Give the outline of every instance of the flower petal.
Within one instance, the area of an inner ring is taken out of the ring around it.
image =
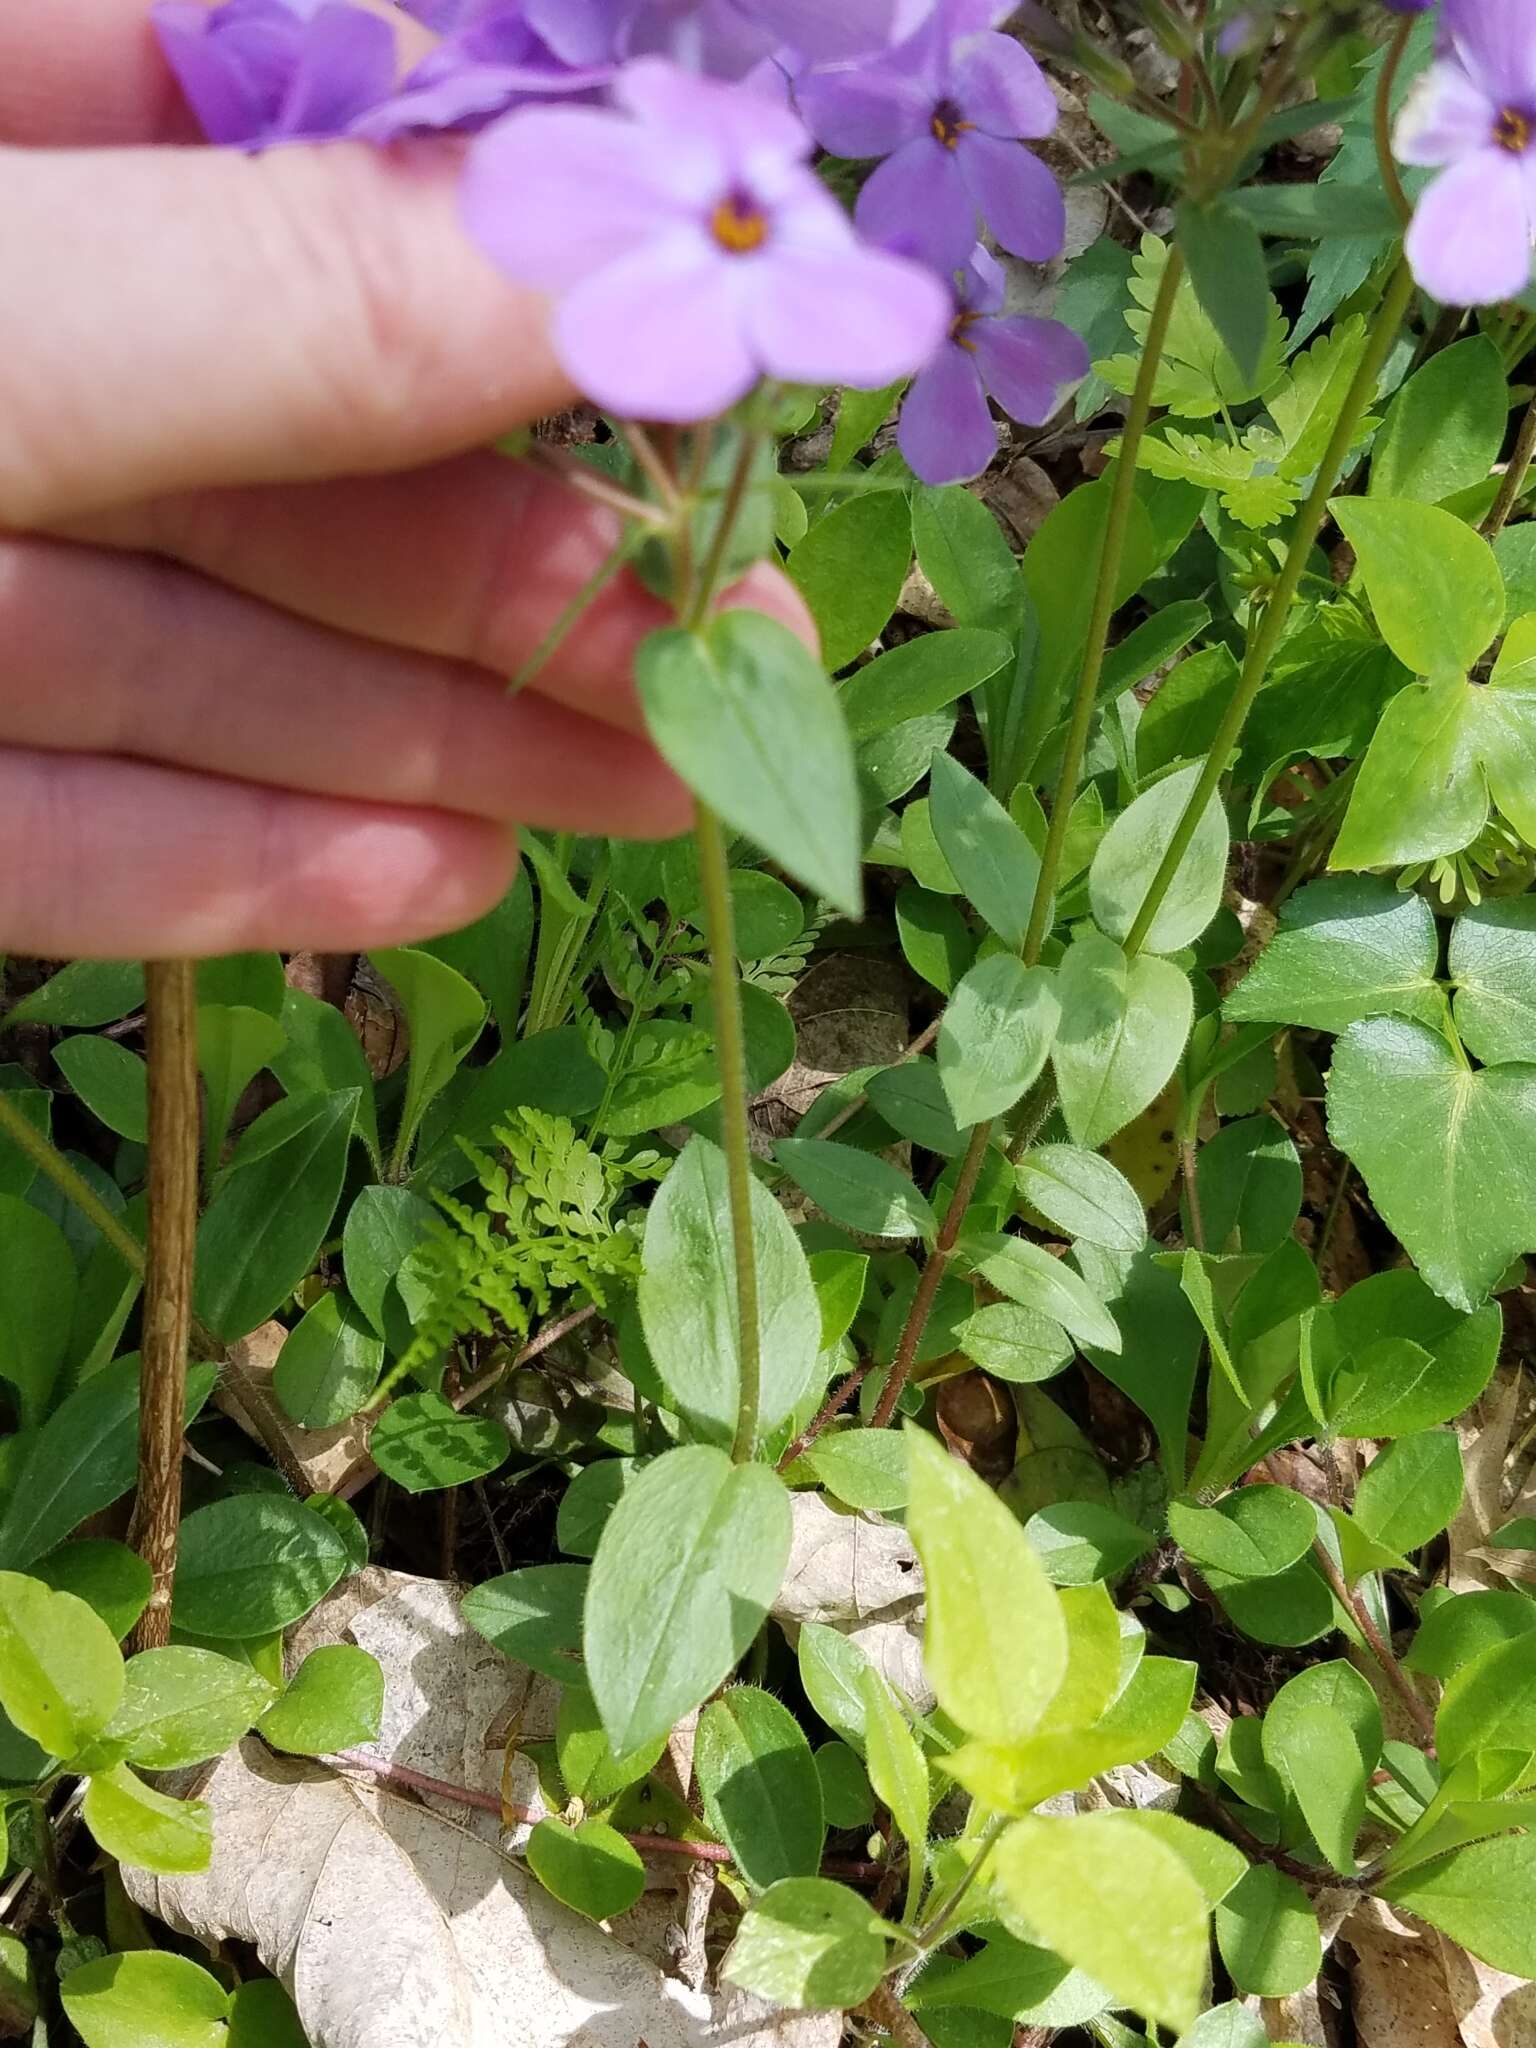
[[[388,22],[345,4],[328,4],[320,7],[308,27],[279,120],[280,133],[296,139],[329,139],[345,133],[350,124],[393,91],[397,55],[395,32]]]
[[[773,32],[781,40],[819,62],[839,61],[882,50],[914,33],[932,10],[933,0],[739,0],[744,12]]]
[[[951,60],[952,94],[965,117],[990,136],[1039,138],[1050,134],[1057,124],[1057,103],[1038,65],[1020,43],[1008,36],[991,31],[965,38],[956,46]]]
[[[1453,306],[1489,305],[1520,294],[1530,281],[1533,222],[1520,158],[1490,146],[1443,171],[1421,196],[1406,238],[1406,252],[1416,280],[1441,303]]]
[[[867,240],[915,257],[945,275],[964,263],[975,245],[977,207],[960,169],[958,155],[930,135],[907,143],[875,171],[861,191],[854,218]]]
[[[633,10],[629,0],[522,0],[522,12],[529,26],[563,62],[575,68],[609,64],[617,57],[620,28]]]
[[[1051,171],[1022,144],[977,133],[963,134],[953,155],[973,200],[999,244],[1010,253],[1034,262],[1049,261],[1059,254],[1065,241],[1066,222],[1064,198]]]
[[[1070,388],[1086,376],[1090,367],[1088,349],[1080,337],[1059,321],[1023,316],[980,321],[969,334],[983,378],[992,396],[1015,421],[1032,426],[1042,426],[1052,418]]]
[[[748,333],[765,372],[791,383],[846,384],[875,389],[920,369],[940,344],[952,315],[950,294],[932,274],[917,263],[856,245],[839,250],[788,248],[776,252],[747,275],[743,300]]]
[[[662,132],[649,137],[649,147],[660,157],[676,154],[684,145],[707,144],[725,179],[745,174],[757,191],[759,170],[769,179],[784,166],[798,166],[812,154],[812,140],[803,123],[781,102],[771,96],[741,89],[738,85],[696,75],[661,57],[636,59],[621,70],[614,84],[614,99],[644,123]]]
[[[158,0],[150,15],[161,50],[206,137],[217,145],[240,144],[264,135],[274,118],[305,30],[301,21],[278,0],[255,0],[236,17],[217,18],[196,0]]]
[[[484,133],[470,150],[461,191],[462,217],[473,239],[514,280],[545,290],[562,290],[631,251],[686,211],[674,196],[658,190],[653,180],[656,163],[655,140],[639,125],[598,109],[560,107],[519,110]]]
[[[719,415],[742,398],[758,379],[761,367],[747,342],[733,265],[744,260],[711,252],[703,240],[680,236],[667,242],[654,241],[592,275],[560,303],[553,328],[560,362],[589,399],[605,411],[640,419],[687,423]]]
[[[1446,59],[1431,64],[1414,83],[1397,118],[1392,139],[1393,153],[1402,163],[1419,166],[1444,166],[1488,145],[1499,110],[1457,61]]]
[[[1530,0],[1445,0],[1440,29],[1461,57],[1472,77],[1500,107],[1512,104],[1529,113],[1536,98],[1536,36]]]
[[[965,311],[984,315],[1001,314],[1006,302],[1006,277],[1001,265],[984,244],[978,243],[960,272],[956,292],[957,301]]]
[[[796,87],[796,102],[806,123],[819,144],[839,155],[856,159],[888,156],[908,141],[931,133],[933,94],[923,82],[885,67],[870,67],[864,70],[812,71],[801,76]]]
[[[997,429],[990,413],[975,358],[957,345],[948,344],[914,381],[901,413],[897,442],[909,466],[922,481],[932,486],[965,481],[982,474],[998,451]]]

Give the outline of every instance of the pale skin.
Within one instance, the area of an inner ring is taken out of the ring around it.
[[[146,0],[50,0],[0,13],[0,705],[0,949],[50,957],[197,956],[254,948],[348,949],[402,942],[466,923],[499,899],[515,869],[515,826],[661,837],[687,828],[689,797],[644,740],[631,672],[636,645],[666,614],[627,574],[608,586],[526,692],[505,686],[615,546],[617,520],[558,483],[482,450],[495,437],[573,401],[544,339],[545,307],[498,277],[457,228],[454,143],[421,143],[384,155],[350,143],[248,156],[199,147],[146,26]],[[799,601],[777,575],[761,570],[736,594],[809,633]]]

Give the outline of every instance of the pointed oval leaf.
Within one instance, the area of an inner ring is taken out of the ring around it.
[[[695,1769],[708,1823],[731,1850],[737,1866],[753,1890],[764,1890],[781,1879],[817,1875],[825,1836],[820,1780],[809,1744],[792,1714],[778,1699],[754,1686],[736,1686],[708,1706],[700,1717],[695,1745]]]

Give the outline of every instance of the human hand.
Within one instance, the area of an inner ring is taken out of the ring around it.
[[[50,0],[47,9],[0,9],[0,213],[8,288],[0,325],[0,948],[58,957],[205,955],[257,947],[347,948],[400,942],[468,922],[506,890],[515,858],[513,820],[553,829],[664,837],[687,826],[690,799],[645,740],[630,674],[634,648],[664,613],[628,575],[610,583],[524,694],[505,686],[614,548],[617,519],[534,470],[473,449],[572,400],[544,340],[542,305],[495,274],[457,225],[454,145],[288,147],[257,159],[199,147],[147,27],[145,0]],[[738,594],[803,628],[804,613],[783,579],[762,570]]]

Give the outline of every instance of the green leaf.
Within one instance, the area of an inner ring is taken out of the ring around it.
[[[260,1719],[259,1731],[264,1740],[279,1751],[319,1757],[376,1741],[381,1728],[384,1704],[384,1675],[376,1658],[352,1644],[331,1644],[310,1650],[284,1691]]]
[[[699,1437],[728,1445],[734,1436],[740,1395],[740,1360],[736,1274],[726,1161],[718,1146],[696,1135],[668,1173],[647,1214],[638,1305],[647,1344],[674,1407]],[[821,1347],[821,1312],[805,1255],[783,1210],[755,1177],[751,1189],[751,1218],[757,1273],[762,1429],[769,1432],[796,1411],[816,1383]]]
[[[432,1205],[403,1186],[374,1185],[363,1188],[349,1209],[343,1233],[343,1263],[349,1295],[365,1322],[383,1339],[391,1333],[389,1294],[410,1254],[439,1227],[441,1219]]]
[[[589,1682],[614,1751],[622,1756],[666,1732],[722,1681],[754,1637],[779,1586],[790,1550],[790,1501],[779,1479],[763,1466],[733,1466],[723,1451],[705,1445],[670,1450],[643,1470],[618,1503],[603,1532],[591,1570],[586,1603],[585,1650]]]
[[[253,1978],[237,1987],[231,1999],[227,2048],[310,2048],[291,1998],[282,1984],[272,1978]]]
[[[888,731],[906,721],[949,706],[1002,669],[1012,656],[1008,641],[999,633],[962,628],[909,641],[855,671],[838,693],[853,741],[857,742]]]
[[[823,1623],[806,1623],[801,1628],[798,1650],[798,1666],[803,1689],[816,1713],[862,1757],[866,1744],[866,1714],[862,1685],[870,1663],[863,1649],[849,1637]]]
[[[112,1040],[93,1036],[78,1036],[67,1039],[54,1048],[54,1060],[70,1086],[95,1116],[117,1134],[141,1144],[147,1139],[146,1063],[140,1056]]]
[[[224,2048],[230,1996],[212,1975],[183,1957],[153,1949],[101,1957],[71,1970],[60,1986],[60,1997],[69,2020],[88,2048]]]
[[[1018,950],[1024,941],[1040,873],[1039,858],[1022,830],[986,788],[949,754],[934,756],[929,800],[932,828],[943,856],[965,896],[1008,947]]]
[[[131,1355],[104,1367],[66,1397],[31,1441],[26,1460],[0,1518],[0,1563],[15,1569],[24,1568],[62,1542],[80,1524],[121,1497],[132,1486],[137,1468],[139,1360]],[[189,1424],[208,1397],[216,1376],[213,1367],[195,1367],[189,1377],[186,1420]]]
[[[1094,1501],[1066,1500],[1036,1511],[1026,1523],[1026,1534],[1054,1585],[1078,1589],[1116,1576],[1153,1547],[1154,1538],[1114,1510]]]
[[[588,1818],[572,1828],[553,1816],[539,1822],[532,1831],[524,1851],[529,1868],[545,1889],[567,1906],[599,1922],[624,1913],[637,1903],[645,1888],[645,1869],[637,1852],[623,1836],[601,1819]]]
[[[408,948],[374,950],[369,957],[376,970],[394,988],[406,1016],[410,1043],[406,1088],[393,1152],[397,1162],[408,1160],[425,1108],[447,1084],[482,1033],[488,1007],[477,989],[455,970],[428,953]]]
[[[1424,1618],[1404,1661],[1406,1668],[1449,1681],[1464,1666],[1487,1650],[1536,1630],[1536,1605],[1522,1593],[1498,1591],[1459,1595],[1443,1602]]]
[[[342,1011],[297,989],[286,990],[281,1017],[286,1045],[272,1063],[272,1070],[289,1096],[308,1096],[355,1092],[354,1132],[364,1143],[376,1170],[381,1163],[373,1078],[356,1032]]]
[[[1271,1746],[1266,1733],[1266,1754],[1287,1776],[1311,1834],[1332,1868],[1347,1876],[1356,1871],[1355,1842],[1365,1816],[1368,1774],[1349,1723],[1334,1707],[1320,1702],[1303,1706],[1287,1719],[1282,1737]]]
[[[1369,497],[1437,503],[1488,478],[1502,447],[1510,403],[1500,352],[1489,337],[1475,334],[1430,357],[1399,389],[1372,448]]]
[[[11,1572],[0,1572],[0,1708],[13,1724],[48,1754],[68,1761],[108,1724],[122,1701],[125,1685],[121,1655],[110,1630],[82,1600]]]
[[[248,1732],[275,1696],[274,1688],[254,1669],[210,1650],[178,1645],[140,1653],[126,1663],[123,1701],[101,1736],[102,1747],[142,1768],[154,1771],[172,1770],[218,1757]]]
[[[708,1824],[727,1846],[751,1889],[762,1891],[784,1878],[813,1877],[819,1869],[825,1833],[820,1780],[808,1743],[793,1715],[778,1699],[754,1686],[735,1686],[711,1703],[699,1718],[694,1766]]]
[[[579,1677],[582,1619],[589,1573],[585,1564],[532,1565],[483,1583],[467,1592],[462,1603],[463,1618],[508,1658],[564,1684]]]
[[[1328,1081],[1328,1125],[1333,1142],[1358,1166],[1381,1218],[1408,1250],[1430,1286],[1458,1309],[1471,1310],[1486,1297],[1513,1259],[1536,1243],[1536,1066],[1504,1065],[1473,1072],[1460,1062],[1445,1041],[1418,1024],[1381,1018],[1353,1026],[1336,1044]]]
[[[863,1765],[856,1751],[841,1741],[831,1740],[817,1748],[814,1759],[821,1787],[824,1812],[829,1827],[852,1828],[867,1826],[874,1816],[874,1796]]]
[[[968,1358],[995,1377],[1018,1383],[1033,1383],[1050,1378],[1070,1362],[1074,1354],[1073,1342],[1054,1319],[1008,1301],[982,1307],[954,1329],[955,1340]]]
[[[924,1663],[941,1707],[968,1732],[995,1743],[1015,1742],[1030,1734],[1062,1682],[1069,1661],[1067,1631],[1061,1605],[1019,1524],[990,1489],[923,1432],[909,1428],[910,1494],[907,1525],[924,1567],[927,1600]]]
[[[909,1850],[907,1896],[909,1916],[920,1899],[927,1856],[928,1820],[932,1796],[927,1761],[885,1679],[872,1668],[865,1673],[864,1684],[868,1776],[875,1794],[888,1810]]]
[[[801,1462],[835,1498],[860,1511],[888,1514],[904,1508],[908,1495],[907,1459],[900,1436],[893,1431],[877,1431],[856,1426],[843,1430],[827,1430],[803,1456]]]
[[[750,1904],[721,1970],[728,1981],[788,2007],[844,2009],[864,2002],[886,1970],[887,1938],[896,1933],[863,1898],[844,1886],[818,1877],[784,1879]]]
[[[1095,920],[1112,939],[1123,940],[1137,919],[1155,873],[1171,842],[1205,764],[1196,762],[1169,775],[1140,794],[1110,827],[1095,855],[1090,870],[1090,893]],[[1211,797],[1146,933],[1145,947],[1154,954],[1170,954],[1194,942],[1216,914],[1225,880],[1228,840],[1226,817],[1218,797]]]
[[[350,1567],[343,1539],[320,1516],[286,1495],[263,1493],[230,1496],[195,1511],[183,1521],[173,1614],[179,1629],[212,1640],[247,1640],[283,1629],[306,1616]]]
[[[1463,674],[1475,663],[1501,628],[1504,616],[1504,582],[1487,542],[1451,513],[1409,500],[1376,497],[1332,499],[1329,508],[1355,552],[1381,635],[1398,658],[1418,676]]]
[[[1485,826],[1488,813],[1488,782],[1480,758],[1480,701],[1491,693],[1475,688],[1458,674],[1443,674],[1426,684],[1410,683],[1387,705],[1358,774],[1349,808],[1330,857],[1331,867],[1389,866],[1433,858],[1469,846]]]
[[[620,1496],[629,1487],[639,1468],[635,1460],[623,1457],[603,1460],[578,1469],[562,1497],[557,1513],[556,1540],[561,1550],[574,1557],[590,1558],[595,1555],[598,1539]]]
[[[147,1606],[154,1585],[148,1565],[124,1544],[103,1538],[79,1538],[65,1543],[29,1565],[29,1574],[55,1590],[75,1594],[103,1620],[119,1643],[127,1636]]]
[[[1436,1751],[1445,1770],[1478,1750],[1536,1750],[1536,1645],[1525,1631],[1504,1641],[1496,1641],[1459,1668],[1448,1680],[1436,1717]]]
[[[1035,1147],[1016,1167],[1019,1192],[1031,1206],[1066,1235],[1115,1251],[1135,1253],[1147,1242],[1146,1218],[1140,1199],[1122,1173],[1108,1160],[1081,1147],[1054,1144]]]
[[[328,1231],[341,1190],[356,1107],[354,1095],[345,1093],[280,1102],[244,1132],[201,1220],[197,1241],[197,1314],[217,1334],[231,1343],[250,1333],[280,1305],[310,1271]]]
[[[903,954],[915,973],[945,995],[950,995],[974,959],[975,943],[959,909],[949,899],[909,883],[898,892],[894,911]]]
[[[1286,1240],[1299,1216],[1302,1193],[1302,1172],[1296,1148],[1284,1126],[1271,1116],[1262,1115],[1226,1125],[1199,1151],[1197,1182],[1205,1240],[1212,1251],[1265,1256]]]
[[[466,1485],[495,1471],[510,1456],[511,1440],[503,1424],[473,1413],[460,1413],[440,1395],[429,1390],[392,1401],[373,1428],[369,1450],[381,1470],[409,1493],[416,1494]]]
[[[219,1005],[251,1008],[276,1019],[282,1015],[286,991],[283,961],[278,952],[249,952],[209,958],[197,963],[198,1006]]]
[[[930,1206],[908,1176],[882,1158],[847,1145],[819,1139],[783,1139],[775,1146],[775,1157],[801,1189],[835,1221],[866,1234],[896,1238],[936,1236],[938,1222]]]
[[[1177,240],[1187,262],[1189,279],[1200,303],[1244,377],[1254,381],[1259,375],[1269,338],[1270,310],[1268,270],[1258,229],[1245,214],[1223,200],[1207,205],[1185,200],[1177,207]]]
[[[1332,1334],[1341,1356],[1328,1390],[1329,1421],[1336,1435],[1369,1438],[1396,1437],[1452,1420],[1468,1408],[1489,1383],[1496,1363],[1502,1327],[1501,1311],[1493,1303],[1467,1316],[1433,1294],[1416,1272],[1400,1269],[1371,1275],[1351,1288],[1330,1310]]]
[[[651,736],[670,765],[732,829],[744,833],[794,877],[852,915],[861,907],[859,802],[852,747],[834,692],[813,656],[787,628],[755,612],[733,611],[720,614],[702,635],[662,629],[645,640],[637,660],[637,678]],[[793,749],[783,745],[788,730],[797,736]]]
[[[38,1426],[43,1420],[67,1350],[78,1283],[74,1258],[61,1228],[26,1200],[0,1194],[0,1375],[19,1395],[19,1418],[24,1429]]]
[[[1128,964],[1118,945],[1092,931],[1073,940],[1057,972],[1057,991],[1062,1013],[1051,1055],[1066,1123],[1074,1142],[1091,1150],[1105,1144],[1156,1100],[1178,1066],[1193,1018],[1193,993],[1186,975],[1169,961],[1144,953]]]
[[[1113,1317],[1079,1274],[1039,1245],[1018,1236],[993,1236],[977,1240],[970,1249],[973,1263],[982,1277],[1013,1301],[1054,1319],[1082,1344],[1094,1345],[1113,1354],[1121,1349],[1121,1335]]]
[[[918,487],[911,496],[912,532],[918,564],[940,598],[962,627],[991,627],[1011,634],[1022,611],[1024,599],[1018,563],[995,517],[975,495],[961,486]]]
[[[88,1780],[81,1814],[100,1847],[119,1860],[161,1874],[191,1873],[207,1869],[212,1853],[212,1819],[209,1807],[200,1801],[171,1798],[149,1787],[123,1764],[92,1775]]]
[[[896,608],[912,555],[910,514],[904,494],[898,490],[874,490],[858,494],[818,519],[789,555],[786,570],[809,606],[819,631],[826,665],[833,673],[847,665],[882,632]]]
[[[1536,1883],[1536,1834],[1526,1833],[1477,1842],[1428,1861],[1379,1885],[1381,1897],[1423,1918],[1496,1969],[1525,1978],[1536,1977],[1536,1928],[1529,1905]]]
[[[1401,1437],[1386,1446],[1367,1468],[1358,1485],[1353,1508],[1354,1521],[1373,1540],[1393,1552],[1407,1554],[1449,1526],[1464,1493],[1460,1444],[1452,1432],[1432,1430]]]
[[[1449,972],[1457,988],[1454,1006],[1456,1028],[1471,1053],[1485,1064],[1522,1060],[1536,1043],[1536,898],[1494,898],[1464,912],[1452,929],[1449,952]]]
[[[964,1151],[966,1140],[953,1115],[937,1064],[920,1056],[906,1060],[871,1076],[865,1090],[871,1105],[895,1133],[947,1158]]]
[[[210,1183],[217,1170],[228,1131],[239,1101],[249,1083],[280,1054],[287,1040],[279,1021],[254,1008],[228,1005],[204,1005],[197,1012],[198,1062],[204,1084],[204,1173]]]
[[[383,1364],[384,1345],[345,1290],[337,1288],[322,1294],[285,1340],[274,1368],[273,1389],[286,1415],[303,1429],[337,1428],[363,1408],[376,1387]]]
[[[75,961],[65,966],[4,1014],[0,1029],[8,1032],[23,1022],[82,1031],[120,1020],[144,1005],[144,979],[141,961]]]
[[[1180,1501],[1169,1503],[1169,1533],[1198,1566],[1213,1566],[1238,1578],[1266,1578],[1286,1569],[1309,1553],[1316,1531],[1316,1518],[1307,1500],[1287,1487],[1258,1483],[1240,1488],[1211,1508]]]
[[[1208,1910],[1199,1885],[1177,1853],[1119,1813],[1102,1812],[1066,1818],[1033,1816],[1009,1827],[994,1853],[992,1879],[1038,1940],[1106,1987],[1115,1999],[1160,2024],[1181,2030],[1193,2023],[1205,1985],[1209,1937]]]
[[[1279,928],[1247,976],[1224,1002],[1224,1015],[1231,1020],[1289,1024],[1337,1033],[1370,1016],[1397,1014],[1436,1028],[1444,1018],[1444,999],[1436,984],[1439,944],[1433,913],[1423,897],[1376,876],[1339,876],[1322,879],[1298,891],[1281,907]]]
[[[1216,1909],[1215,1924],[1218,1948],[1238,1990],[1262,1997],[1288,1997],[1311,1985],[1322,1963],[1322,1947],[1316,1917],[1305,1893],[1296,1882],[1269,1864],[1253,1865]]]
[[[1189,1870],[1212,1908],[1233,1889],[1248,1867],[1247,1858],[1235,1845],[1209,1830],[1193,1824],[1168,1811],[1156,1808],[1126,1809],[1126,1818],[1172,1848]]]
[[[959,982],[943,1014],[937,1046],[939,1073],[956,1122],[968,1127],[996,1118],[1014,1105],[1039,1076],[1048,1056],[1061,1014],[1051,973],[1041,967],[1027,968],[1015,955],[999,952],[977,962]]]

